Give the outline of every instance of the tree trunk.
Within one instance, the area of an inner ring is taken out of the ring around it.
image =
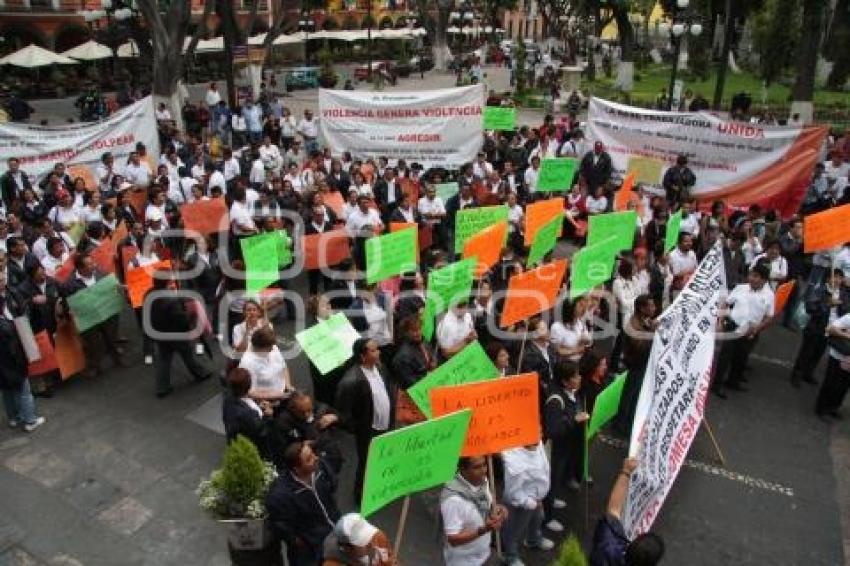
[[[791,110],[792,114],[800,114],[800,118],[807,124],[813,120],[813,102],[818,55],[822,36],[824,11],[826,0],[803,0],[803,20],[802,29],[804,30],[797,53],[797,59],[796,80],[792,91],[793,101]]]
[[[728,69],[734,30],[733,0],[726,0],[724,16],[723,41],[719,62],[712,108],[718,112],[721,108],[723,95],[725,87],[725,82]]]
[[[435,65],[435,69],[439,71],[446,71],[447,67],[449,52],[447,41],[447,30],[450,12],[450,8],[448,5],[444,6],[442,0],[438,0],[437,5],[437,18],[434,39],[433,52]]]
[[[634,30],[629,18],[628,10],[623,8],[618,7],[614,9],[614,17],[616,21],[620,40],[621,54],[617,72],[616,86],[622,90],[627,91],[631,91],[633,87],[634,75]]]

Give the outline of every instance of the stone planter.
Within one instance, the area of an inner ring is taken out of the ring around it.
[[[264,519],[234,519],[218,521],[226,528],[230,559],[233,566],[283,566],[280,542],[273,537],[268,525]]]

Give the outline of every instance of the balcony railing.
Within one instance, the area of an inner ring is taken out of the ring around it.
[[[70,13],[75,12],[80,9],[81,3],[79,0],[0,0],[0,12],[20,12],[43,13]]]

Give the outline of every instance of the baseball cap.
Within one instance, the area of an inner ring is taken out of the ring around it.
[[[340,544],[347,544],[358,547],[363,547],[369,544],[378,531],[378,529],[372,525],[360,515],[356,513],[349,513],[340,518],[334,529],[334,533]]]

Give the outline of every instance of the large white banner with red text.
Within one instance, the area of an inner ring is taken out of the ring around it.
[[[701,201],[722,200],[733,205],[748,205],[758,201],[784,211],[798,203],[809,182],[827,132],[826,127],[767,126],[725,120],[706,112],[670,112],[644,109],[592,98],[589,104],[589,136],[596,141],[603,141],[616,169],[621,175],[631,171],[638,172],[638,180],[648,183],[661,184],[664,172],[674,164],[678,155],[686,154],[697,181],[691,194]]]
[[[8,158],[15,157],[21,161],[21,169],[34,179],[48,173],[58,161],[70,165],[87,166],[90,170],[99,163],[104,153],[111,152],[115,157],[115,164],[123,167],[130,152],[135,150],[137,142],[144,143],[150,156],[159,156],[159,143],[152,99],[148,97],[124,108],[99,122],[84,122],[52,126],[24,123],[0,123],[0,174],[6,171]]]
[[[347,150],[357,159],[385,157],[404,160],[409,164],[417,161],[425,167],[455,168],[474,159],[482,144],[484,88],[480,85],[466,87],[405,92],[319,90],[319,113],[321,137],[336,155]]]
[[[660,317],[637,406],[629,452],[630,457],[638,457],[639,465],[631,477],[623,518],[626,534],[632,538],[650,529],[676,477],[702,421],[710,381],[718,306],[721,290],[725,290],[725,274],[722,248],[719,241],[702,261],[688,284]]]

